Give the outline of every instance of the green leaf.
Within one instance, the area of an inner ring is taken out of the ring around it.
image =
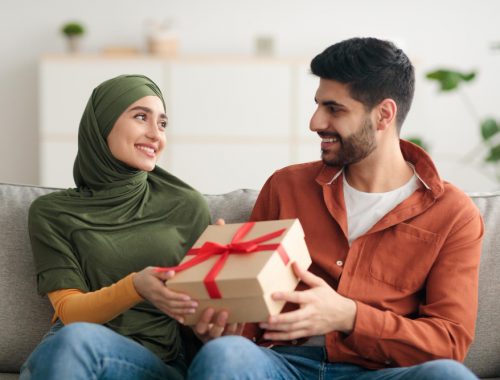
[[[474,79],[476,74],[475,72],[466,73],[462,73],[457,71],[444,69],[434,71],[426,73],[426,78],[437,81],[440,85],[440,91],[449,91],[453,90],[457,88],[461,82],[468,82]]]
[[[487,156],[486,161],[491,162],[496,162],[500,161],[500,144],[498,144],[490,149],[490,153],[488,157]]]
[[[499,132],[500,132],[500,126],[494,119],[490,118],[488,118],[481,123],[481,133],[482,137],[485,141],[489,139]]]
[[[428,150],[428,146],[427,145],[422,138],[415,136],[411,136],[413,137],[407,137],[406,140],[415,144],[421,147],[425,150]]]
[[[467,74],[460,74],[463,81],[464,81],[468,82],[472,80],[476,77],[476,73],[475,72],[471,72]]]

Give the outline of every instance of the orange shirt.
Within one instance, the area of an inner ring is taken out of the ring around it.
[[[305,237],[313,262],[309,270],[324,279],[340,294],[357,301],[357,314],[353,331],[348,335],[333,331],[325,335],[329,362],[347,362],[374,369],[390,366],[407,366],[439,358],[450,358],[463,361],[474,336],[478,299],[478,273],[482,239],[484,231],[481,215],[469,197],[452,185],[441,180],[429,156],[418,147],[402,140],[401,147],[405,159],[413,164],[419,177],[425,185],[383,217],[366,233],[354,241],[350,247],[347,240],[347,223],[344,203],[342,174],[334,178],[341,168],[325,166],[321,161],[291,166],[275,172],[264,185],[252,213],[252,220],[299,218],[305,232]],[[283,344],[283,342],[264,342],[257,324],[246,326],[245,335],[261,344]]]

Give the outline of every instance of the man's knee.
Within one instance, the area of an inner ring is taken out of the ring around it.
[[[454,360],[446,359],[441,359],[427,362],[423,364],[421,368],[426,374],[426,378],[435,379],[478,379],[466,366],[459,362]]]

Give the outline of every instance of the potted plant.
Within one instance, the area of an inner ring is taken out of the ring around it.
[[[79,50],[80,37],[81,38],[85,32],[83,25],[78,22],[73,21],[67,23],[62,26],[61,31],[67,39],[68,43],[68,48],[69,52],[74,53]]]
[[[481,144],[464,157],[464,162],[470,162],[479,155],[483,163],[490,165],[494,169],[497,181],[500,181],[500,120],[490,117],[480,118],[473,104],[464,92],[462,98],[465,107],[477,121],[481,138]],[[461,85],[472,81],[477,77],[475,72],[465,73],[445,68],[436,70],[431,71],[426,74],[427,79],[435,81],[439,84],[439,90],[442,92],[450,92],[460,90]]]

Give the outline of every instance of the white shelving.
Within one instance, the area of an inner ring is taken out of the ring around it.
[[[169,128],[167,132],[167,149],[159,164],[204,193],[220,193],[239,188],[261,188],[266,178],[275,170],[288,164],[318,159],[318,141],[312,133],[307,134],[308,120],[314,108],[313,99],[318,80],[308,73],[308,61],[297,59],[276,59],[232,57],[186,57],[171,60],[147,57],[48,56],[41,58],[39,72],[40,88],[40,184],[48,186],[73,187],[72,167],[77,148],[77,134],[80,117],[93,88],[104,80],[125,73],[140,73],[148,76],[158,84],[164,93],[169,117]]]

